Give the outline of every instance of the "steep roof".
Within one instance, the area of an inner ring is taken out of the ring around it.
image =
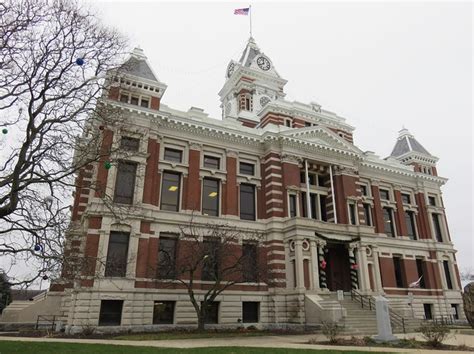
[[[147,61],[147,57],[144,54],[143,50],[140,48],[135,48],[131,54],[130,58],[125,62],[121,70],[127,74],[142,78],[153,81],[159,81]]]
[[[394,157],[398,157],[406,154],[410,152],[414,152],[429,156],[432,156],[414,137],[407,129],[403,128],[403,129],[399,131],[399,136],[390,156]]]

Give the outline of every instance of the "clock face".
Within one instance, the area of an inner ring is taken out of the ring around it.
[[[234,71],[235,67],[235,64],[232,62],[231,62],[228,67],[227,72],[227,77],[230,77]]]
[[[262,56],[260,56],[257,60],[257,64],[261,70],[268,71],[270,69],[271,65],[268,59]]]

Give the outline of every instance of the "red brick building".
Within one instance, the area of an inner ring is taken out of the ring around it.
[[[69,252],[88,256],[89,268],[71,283],[66,277],[53,285],[51,290],[62,294],[61,312],[65,323],[73,329],[86,323],[94,325],[118,325],[142,329],[196,324],[196,317],[185,291],[156,285],[160,249],[174,249],[178,228],[193,215],[197,223],[227,222],[240,228],[257,230],[266,236],[263,243],[270,275],[265,284],[245,283],[224,292],[217,300],[214,323],[235,326],[241,321],[265,327],[292,324],[313,324],[329,318],[339,320],[340,307],[331,307],[333,292],[340,290],[372,296],[383,294],[389,299],[392,311],[407,319],[446,316],[463,317],[459,277],[454,248],[450,239],[440,187],[448,180],[437,175],[436,160],[405,128],[401,132],[390,157],[384,158],[361,150],[353,144],[353,129],[345,119],[315,103],[306,104],[285,100],[285,81],[251,37],[240,59],[229,63],[225,83],[220,92],[222,119],[211,118],[201,109],[192,107],[186,112],[173,109],[162,103],[167,85],[158,80],[142,51],[136,49],[123,71],[110,73],[103,103],[120,110],[125,119],[122,125],[102,127],[103,151],[109,154],[79,173],[73,209],[74,229],[68,237]],[[123,270],[109,271],[105,260],[112,255],[123,259]],[[163,308],[165,321],[156,320],[156,304]],[[100,123],[91,122],[91,129],[99,129]]]

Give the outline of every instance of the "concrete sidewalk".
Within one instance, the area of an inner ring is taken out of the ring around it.
[[[443,353],[442,351],[405,349],[395,348],[367,347],[334,346],[305,344],[311,339],[315,338],[324,342],[325,337],[321,335],[310,335],[273,336],[253,337],[206,338],[200,339],[158,340],[150,341],[112,340],[88,339],[35,338],[23,337],[4,337],[0,336],[0,340],[40,342],[84,343],[93,344],[105,344],[156,347],[181,348],[214,347],[226,347],[230,346],[243,347],[295,348],[302,349],[325,349],[340,350],[384,352],[425,353]],[[474,347],[474,336],[458,334],[446,341],[446,344],[455,344],[459,345],[463,344]],[[411,338],[415,337],[420,340],[419,334],[406,334],[404,335],[396,335],[400,338]],[[460,353],[463,354],[469,353],[465,351],[449,351],[450,354]]]

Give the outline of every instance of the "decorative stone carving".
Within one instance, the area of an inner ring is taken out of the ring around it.
[[[466,317],[468,321],[472,328],[474,328],[474,282],[471,282],[464,287],[464,291],[462,295],[463,297],[464,309]]]
[[[226,150],[226,156],[229,157],[237,158],[238,156],[238,152],[233,150]]]
[[[282,162],[290,163],[295,164],[299,164],[300,160],[300,159],[298,156],[289,154],[282,154],[281,157]]]
[[[353,176],[358,176],[358,172],[356,169],[356,168],[345,166],[337,166],[337,165],[333,167],[334,174],[337,175],[343,175],[341,174]]]
[[[196,150],[200,151],[202,149],[202,145],[201,143],[191,142],[189,144],[189,148],[192,150]]]

